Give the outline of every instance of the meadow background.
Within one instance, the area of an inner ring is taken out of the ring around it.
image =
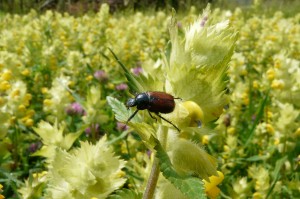
[[[138,3],[134,1],[108,1],[109,5],[94,1],[79,1],[69,4],[62,1],[1,1],[0,22],[0,181],[2,193],[6,198],[42,198],[45,188],[50,183],[44,178],[54,145],[67,150],[80,145],[80,140],[95,143],[106,134],[111,147],[111,152],[128,163],[119,162],[121,170],[116,169],[121,177],[126,177],[122,187],[141,192],[151,163],[148,149],[133,130],[116,121],[113,113],[106,101],[106,96],[113,96],[124,103],[129,97],[127,81],[121,68],[108,50],[108,46],[116,53],[125,66],[136,76],[159,67],[162,53],[167,52],[170,38],[168,27],[172,13],[169,8],[174,7],[178,9],[176,16],[179,35],[200,15],[207,2],[202,2],[193,6],[192,2],[179,1],[159,3],[148,1],[144,3]],[[220,186],[220,198],[300,198],[300,192],[300,70],[300,5],[298,1],[233,1],[229,3],[225,1],[217,1],[212,3],[212,15],[215,21],[229,20],[231,25],[239,34],[234,53],[229,64],[227,88],[230,99],[219,119],[212,124],[214,132],[198,136],[198,142],[202,144],[207,152],[218,159],[218,169],[226,176]],[[112,184],[119,182],[108,176],[104,176]],[[52,168],[64,166],[57,163]]]

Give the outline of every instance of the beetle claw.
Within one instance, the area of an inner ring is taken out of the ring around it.
[[[195,120],[196,124],[197,122],[197,127],[200,128],[202,127],[202,122],[199,120]]]

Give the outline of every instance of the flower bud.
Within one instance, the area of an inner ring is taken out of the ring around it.
[[[189,112],[188,117],[190,117],[190,124],[188,125],[195,127],[201,127],[204,118],[204,114],[200,106],[196,103],[192,101],[187,101],[183,103],[184,108],[186,108],[188,112]]]
[[[217,164],[215,159],[204,151],[201,147],[194,143],[190,141],[183,139],[178,139],[171,144],[171,152],[170,157],[175,169],[180,173],[186,174],[191,175],[189,174],[194,174],[200,177],[209,181],[208,177],[214,175],[218,175],[216,169]]]

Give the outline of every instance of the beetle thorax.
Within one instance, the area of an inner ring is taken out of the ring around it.
[[[146,93],[142,93],[138,94],[135,98],[135,103],[137,107],[137,109],[141,110],[148,109],[150,101],[150,96]]]

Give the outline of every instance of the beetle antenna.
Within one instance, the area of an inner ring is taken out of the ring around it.
[[[157,113],[155,113],[156,115],[162,119],[170,124],[174,127],[180,132],[180,129],[176,126],[170,121],[166,119]]]

